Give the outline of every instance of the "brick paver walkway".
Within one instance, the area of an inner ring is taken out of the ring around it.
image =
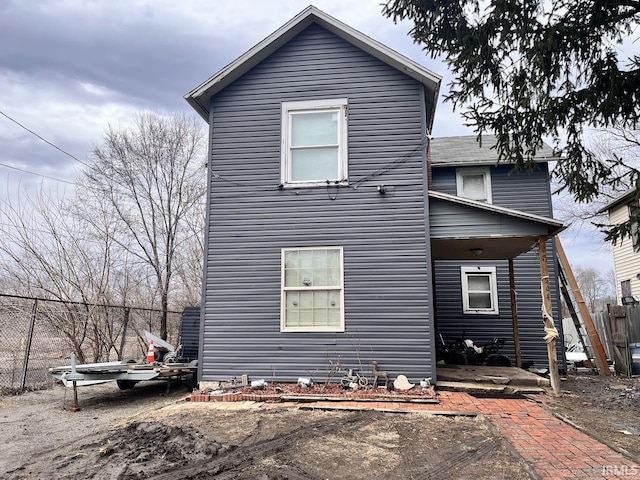
[[[485,415],[504,437],[541,478],[546,480],[569,479],[583,480],[590,479],[640,478],[640,465],[552,415],[537,401],[526,399],[506,399],[476,398],[466,393],[439,391],[439,404],[416,404],[389,402],[316,402],[306,405],[311,408],[356,409],[378,409],[388,411],[405,411],[471,414],[478,413]],[[263,404],[267,408],[281,408],[287,404]]]

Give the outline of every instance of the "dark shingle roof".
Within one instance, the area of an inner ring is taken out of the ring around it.
[[[491,135],[482,135],[482,146],[478,143],[476,134],[475,135],[461,136],[433,138],[430,143],[431,157],[431,162],[434,167],[455,166],[488,165],[494,165],[498,163],[498,157],[497,152],[493,147],[495,144],[495,137]],[[546,162],[558,159],[558,155],[554,155],[553,149],[544,143],[542,148],[538,151],[535,160],[539,162]]]

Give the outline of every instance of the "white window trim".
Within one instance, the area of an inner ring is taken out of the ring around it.
[[[324,246],[322,247],[289,247],[281,249],[281,299],[280,332],[345,332],[344,305],[344,254],[343,247],[331,246]],[[298,287],[285,287],[285,254],[290,251],[317,250],[330,250],[339,250],[340,256],[340,260],[341,272],[339,285],[334,287],[308,287],[304,288]],[[340,294],[340,326],[311,327],[307,326],[303,327],[288,327],[286,324],[286,298],[285,291],[303,290],[301,291],[316,290],[339,290]]]
[[[338,170],[339,179],[328,179],[331,185],[348,185],[348,123],[347,119],[348,111],[348,98],[330,99],[287,102],[282,102],[281,127],[281,186],[286,187],[302,187],[327,185],[327,180],[291,182],[290,145],[291,117],[290,112],[302,113],[323,110],[339,110],[338,159],[339,163]]]
[[[466,174],[476,174],[474,175],[482,174],[484,178],[485,195],[487,203],[492,203],[492,192],[490,168],[488,167],[473,167],[471,168],[460,168],[456,169],[456,180],[457,196],[465,198],[463,194],[463,176]]]
[[[462,299],[463,305],[463,314],[476,314],[499,315],[497,288],[497,282],[496,267],[468,266],[462,266],[461,271]],[[469,305],[469,294],[467,276],[469,274],[489,274],[489,277],[491,301],[493,308],[487,309],[481,309],[471,308]]]

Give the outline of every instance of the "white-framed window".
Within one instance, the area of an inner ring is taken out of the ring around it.
[[[282,248],[282,269],[281,331],[286,332],[298,331],[303,332],[321,331],[328,332],[344,332],[343,247],[307,247],[305,248]]]
[[[347,123],[348,99],[336,99],[282,102],[281,183],[285,186],[315,186],[329,183],[345,184],[348,178],[347,145]]]
[[[461,271],[463,313],[468,314],[499,314],[498,306],[496,272],[496,267],[466,266],[462,266]]]
[[[492,194],[490,170],[488,167],[477,167],[475,168],[458,168],[456,171],[456,179],[457,195],[461,197],[483,202],[492,203]]]
[[[631,290],[631,281],[629,280],[623,280],[625,281],[621,281],[620,286],[621,284],[621,291],[622,297],[629,297],[632,295]]]

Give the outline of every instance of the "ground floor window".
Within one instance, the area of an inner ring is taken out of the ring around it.
[[[463,306],[463,313],[470,314],[498,314],[496,268],[476,266],[470,267],[461,267],[462,296]]]
[[[305,248],[282,248],[282,270],[281,331],[344,331],[343,286],[343,247],[307,247]]]

